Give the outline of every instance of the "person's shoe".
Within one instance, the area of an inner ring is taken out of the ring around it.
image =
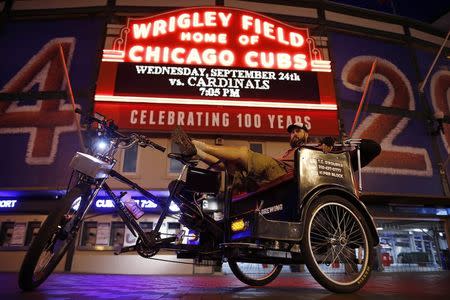
[[[171,139],[179,146],[181,154],[184,156],[189,157],[193,156],[197,154],[197,151],[189,136],[184,132],[180,126],[178,126],[173,130]]]

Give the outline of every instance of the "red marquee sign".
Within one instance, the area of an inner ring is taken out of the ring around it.
[[[236,126],[219,126],[219,130],[229,133],[253,132],[258,128],[251,126],[238,126],[243,123],[235,109],[245,107],[252,120],[264,119],[259,128],[269,135],[285,133],[276,126],[270,126],[270,109],[284,110],[280,115],[314,116],[315,121],[307,124],[312,129],[317,128],[323,114],[326,125],[317,134],[337,134],[337,122],[336,103],[329,60],[323,60],[307,28],[297,28],[253,12],[225,7],[194,7],[161,14],[145,18],[130,18],[113,45],[113,49],[105,49],[96,94],[96,109],[108,110],[108,102],[127,102],[121,112],[128,115],[118,118],[122,120],[133,120],[133,103],[146,103],[147,108],[138,111],[161,111],[160,105],[173,106],[180,111],[203,110],[210,105],[214,111],[219,106]],[[164,130],[169,124],[153,127],[147,122],[125,123],[121,127],[150,130]],[[208,132],[196,126],[177,123],[199,132]]]
[[[146,18],[129,18],[127,26],[123,31],[124,39],[119,39],[117,43],[124,41],[123,50],[118,43],[116,47],[122,52],[124,62],[159,64],[198,65],[230,67],[258,68],[309,71],[330,71],[329,61],[322,60],[320,53],[314,46],[314,40],[310,38],[308,29],[292,27],[270,18],[251,12],[237,9],[214,7],[196,7],[163,14]],[[105,57],[116,58],[113,52],[106,52]]]

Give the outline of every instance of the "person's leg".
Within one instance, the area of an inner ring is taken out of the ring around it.
[[[197,153],[196,157],[210,166],[213,165],[217,165],[218,169],[224,169],[224,166],[220,159],[212,155],[208,154],[202,150],[197,148]]]
[[[203,161],[208,164],[214,164],[219,160],[224,162],[226,164],[232,164],[248,171],[248,157],[249,149],[246,147],[240,147],[220,146],[210,145],[199,141],[193,140],[183,131],[181,127],[177,126],[172,133],[172,139],[180,148],[181,153],[187,157],[191,157],[196,155]]]
[[[225,162],[232,162],[240,166],[246,170],[248,169],[249,148],[242,146],[218,146],[209,144],[196,140],[191,140],[197,150],[197,154],[202,160],[205,159],[208,161],[212,161],[212,158],[217,158]],[[217,161],[216,159],[213,163]]]
[[[281,176],[285,175],[287,171],[280,162],[269,156],[259,153],[251,151],[248,151],[248,165],[247,172],[242,173],[240,185],[238,188],[233,187],[233,192],[237,194],[241,192],[252,192],[257,190],[263,185],[272,181]]]

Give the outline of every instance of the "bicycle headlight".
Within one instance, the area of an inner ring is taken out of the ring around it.
[[[100,137],[95,140],[93,144],[94,152],[98,154],[103,155],[107,153],[110,149],[110,145],[111,146],[108,140],[104,138]]]
[[[95,145],[96,149],[102,152],[103,151],[107,149],[108,145],[104,140],[98,140]]]

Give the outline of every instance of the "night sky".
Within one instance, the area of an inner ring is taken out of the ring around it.
[[[427,23],[432,23],[450,11],[450,1],[444,0],[368,0],[331,0],[334,2],[355,6],[367,9],[375,10],[391,14],[407,17]]]

